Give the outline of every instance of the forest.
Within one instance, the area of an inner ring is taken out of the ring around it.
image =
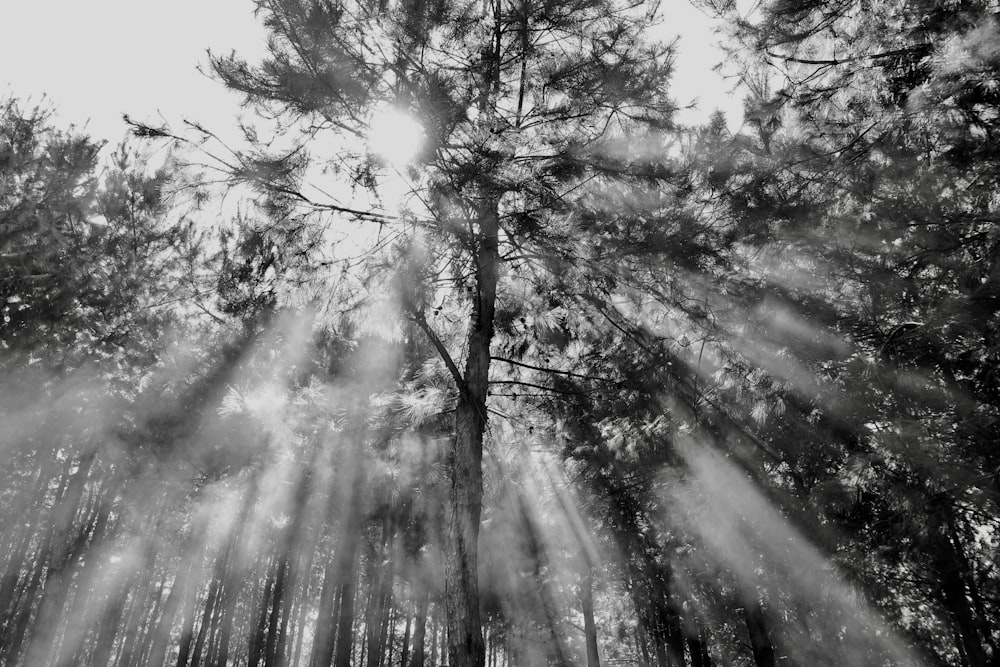
[[[210,53],[209,73],[244,100],[239,143],[193,120],[171,125],[126,117],[130,137],[115,147],[59,122],[54,107],[7,95],[0,111],[0,666],[607,667],[1000,666],[1000,5],[994,0],[698,0],[715,18],[745,119],[737,129],[718,112],[699,124],[680,124],[670,87],[676,44],[662,39],[670,5],[633,0],[254,0],[268,39],[264,58]]]

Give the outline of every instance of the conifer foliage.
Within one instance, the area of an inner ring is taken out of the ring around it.
[[[445,259],[422,264],[400,295],[403,313],[427,336],[451,374],[455,396],[455,420],[446,459],[448,497],[445,503],[445,573],[449,662],[457,667],[484,664],[477,578],[477,549],[483,490],[483,439],[486,428],[492,344],[497,330],[498,300],[508,289],[511,255],[541,255],[543,262],[573,256],[583,235],[597,232],[612,236],[632,233],[592,223],[582,210],[594,183],[654,181],[663,176],[646,161],[634,159],[628,147],[638,134],[654,143],[669,125],[672,108],[665,89],[670,66],[668,48],[644,39],[651,8],[603,0],[562,3],[503,2],[351,3],[273,0],[257,4],[270,33],[270,57],[257,67],[232,56],[213,60],[213,67],[226,85],[245,94],[248,103],[302,120],[324,131],[365,137],[378,110],[389,107],[413,116],[422,126],[427,140],[415,165],[425,209],[394,225],[413,224],[413,239]],[[427,282],[448,264],[456,278],[449,302],[466,293],[464,361],[457,346],[446,342],[426,315],[437,294]],[[301,190],[254,172],[253,177],[270,196],[284,197]],[[359,183],[379,167],[363,154],[349,165]]]
[[[211,71],[245,99],[244,144],[228,144],[194,121],[184,132],[128,121],[138,137],[174,150],[161,169],[149,170],[136,143],[112,150],[9,99],[0,108],[0,665],[414,667],[905,665],[992,667],[1000,658],[1000,456],[1000,272],[998,268],[1000,25],[990,2],[778,0],[704,5],[717,11],[746,102],[739,131],[717,113],[701,127],[677,127],[669,94],[673,50],[650,36],[667,7],[625,0],[255,0],[269,39],[263,61],[211,55]]]

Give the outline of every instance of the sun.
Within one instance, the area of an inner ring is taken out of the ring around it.
[[[397,109],[388,108],[376,112],[370,121],[368,139],[369,150],[375,155],[397,169],[404,167],[414,159],[424,143],[424,131],[420,124],[411,116]]]

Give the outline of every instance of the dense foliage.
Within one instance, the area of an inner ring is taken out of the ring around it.
[[[175,149],[163,167],[150,170],[137,143],[111,151],[12,99],[0,104],[0,409],[4,416],[0,483],[0,665],[283,665],[392,667],[638,664],[647,667],[734,665],[995,665],[1000,658],[1000,454],[1000,279],[997,213],[1000,202],[1000,24],[990,3],[772,1],[754,6],[714,3],[746,99],[745,124],[734,134],[717,115],[700,127],[677,127],[668,91],[672,49],[649,39],[657,8],[611,1],[379,3],[257,0],[271,42],[264,63],[213,57],[214,73],[261,116],[232,150],[193,122],[184,132],[132,122],[139,138]],[[368,149],[368,133],[386,110],[419,121],[424,145],[404,166]],[[238,209],[209,204],[242,195]]]

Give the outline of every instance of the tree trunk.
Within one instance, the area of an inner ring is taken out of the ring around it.
[[[382,631],[384,624],[385,603],[384,594],[384,584],[387,574],[386,565],[382,562],[387,552],[389,535],[389,519],[384,520],[382,540],[380,547],[373,551],[367,577],[369,583],[368,590],[368,602],[365,612],[365,640],[368,648],[367,655],[367,663],[363,658],[360,663],[369,667],[380,667]]]
[[[198,594],[198,584],[200,580],[200,576],[190,581],[191,590],[185,597],[181,629],[176,667],[184,667],[188,665],[194,633],[194,627]],[[171,627],[167,624],[163,624],[160,631],[169,634]]]
[[[386,624],[383,633],[383,660],[379,663],[383,667],[391,667],[395,646],[395,625],[398,621],[398,613],[395,605],[390,597],[388,603],[388,611],[386,615]]]
[[[936,541],[933,557],[933,563],[940,580],[940,595],[950,615],[958,641],[958,645],[965,657],[964,661],[968,667],[986,667],[989,663],[977,626],[974,613],[967,592],[967,588],[959,570],[961,558],[948,534],[941,534]]]
[[[177,611],[181,608],[182,601],[187,599],[186,591],[194,585],[195,565],[202,555],[200,547],[203,540],[201,527],[192,529],[190,538],[182,557],[180,566],[174,578],[166,601],[163,606],[162,612],[153,627],[151,633],[152,637],[147,659],[148,664],[159,667],[163,665],[166,655],[166,650]]]
[[[348,463],[350,469],[346,471],[345,480],[350,489],[343,509],[344,521],[336,555],[328,565],[324,578],[314,642],[310,662],[312,667],[330,667],[331,661],[338,667],[349,667],[353,642],[352,631],[354,618],[355,570],[360,538],[362,515],[361,497],[365,481],[364,463],[361,458],[363,453],[359,444]],[[330,512],[335,511],[336,494],[330,494]],[[360,433],[354,436],[360,444]],[[329,622],[333,627],[326,627]]]
[[[220,593],[216,608],[216,613],[213,617],[211,641],[208,653],[208,660],[210,665],[222,667],[230,663],[229,655],[239,594],[246,572],[246,545],[249,522],[258,499],[258,480],[256,475],[249,480],[235,526],[223,558],[219,561],[220,569],[218,573],[221,585]]]
[[[691,667],[712,667],[712,661],[708,649],[708,638],[705,625],[693,604],[684,604],[684,616],[683,620],[684,634],[690,659]]]
[[[249,639],[249,648],[248,667],[258,667],[262,662],[267,666],[266,651],[266,644],[270,639],[268,635],[268,619],[271,606],[271,601],[276,579],[276,564],[273,559],[266,576],[263,589],[257,611],[257,619]]]
[[[336,650],[334,656],[334,667],[350,667],[353,642],[352,632],[354,623],[355,593],[356,581],[355,565],[358,547],[360,543],[361,511],[360,501],[364,476],[360,468],[356,475],[352,506],[348,510],[348,524],[345,531],[345,540],[341,542],[341,557],[338,569],[338,579],[340,583],[336,636]]]
[[[221,583],[217,576],[213,576],[209,586],[209,590],[194,646],[190,653],[190,662],[188,662],[188,652],[183,644],[178,660],[178,667],[184,667],[187,663],[194,667],[198,667],[202,661],[206,642],[209,636],[209,630],[219,598]]]
[[[437,614],[432,616],[431,631],[430,662],[430,667],[437,667],[437,650],[438,646],[437,642],[438,628],[438,621]]]
[[[744,609],[745,619],[749,634],[752,651],[756,667],[775,667],[775,651],[767,630],[767,626],[762,607],[756,596],[756,592],[753,592],[744,599]]]
[[[39,475],[38,481],[30,504],[32,511],[19,537],[17,531],[11,531],[10,545],[17,544],[17,548],[11,548],[8,552],[8,559],[3,575],[0,579],[0,628],[6,628],[14,610],[15,593],[22,578],[22,571],[28,563],[28,551],[33,537],[39,533],[44,521],[45,503],[53,477],[49,472],[49,466],[46,466]],[[70,471],[74,460],[68,456],[62,468],[60,480],[55,496],[58,503],[70,480]],[[0,648],[0,658],[5,654]]]
[[[318,447],[311,454],[308,468],[304,466],[297,469],[292,482],[295,489],[291,511],[291,521],[282,538],[282,542],[276,555],[278,559],[277,572],[272,596],[271,615],[267,640],[265,646],[265,666],[270,667],[282,667],[288,662],[288,633],[293,611],[294,596],[298,581],[299,555],[303,547],[303,527],[313,486],[313,478],[308,469],[314,468],[319,452]]]
[[[665,604],[665,624],[667,635],[669,662],[671,666],[675,665],[682,667],[685,663],[684,659],[685,639],[683,630],[681,617],[676,605],[670,598],[664,600]],[[669,595],[669,588],[666,593]]]
[[[560,667],[569,667],[570,663],[560,635],[558,624],[559,616],[552,591],[552,585],[545,574],[550,568],[547,550],[542,538],[542,533],[523,494],[518,494],[518,505],[521,516],[527,550],[532,562],[532,582],[537,586],[541,609],[549,636],[550,663]]]
[[[297,618],[295,625],[295,642],[294,649],[291,654],[290,664],[295,665],[305,664],[301,662],[302,651],[304,642],[306,621],[310,605],[307,604],[308,596],[308,582],[305,582],[302,595],[297,602],[298,605]],[[304,571],[308,572],[309,568],[305,566]]]
[[[410,612],[410,604],[409,602],[404,605],[406,616],[406,620],[404,628],[403,643],[402,642],[400,661],[400,667],[407,667],[407,662],[409,655],[409,645],[411,633],[411,627],[413,618]]]
[[[484,651],[479,610],[478,569],[478,540],[483,486],[481,466],[482,440],[485,423],[485,400],[475,400],[465,390],[460,398],[456,412],[455,437],[447,459],[448,493],[445,511],[445,596],[449,662],[455,667],[483,667]],[[482,354],[481,349],[474,352],[470,344],[470,366],[474,357]]]
[[[387,643],[391,646],[390,630],[394,608],[392,592],[395,574],[393,565],[395,561],[392,557],[396,526],[392,516],[388,516],[385,522],[382,555],[384,562],[379,566],[378,587],[378,626],[376,635],[378,652],[377,660],[372,667],[384,667],[386,663],[386,649]]]
[[[600,667],[593,601],[593,569],[590,565],[586,564],[583,578],[581,582],[581,603],[584,620],[585,639],[588,667]]]
[[[427,620],[427,615],[429,603],[429,589],[424,585],[417,607],[413,640],[413,651],[411,661],[409,665],[402,665],[402,667],[424,667],[424,663],[425,653],[424,649]]]
[[[325,566],[320,593],[317,618],[310,660],[310,667],[328,667],[332,662],[335,644],[337,621],[336,601],[339,593],[336,578],[336,564],[339,560],[339,549],[337,553]]]
[[[265,666],[270,667],[279,667],[283,665],[286,651],[286,633],[291,612],[290,605],[290,595],[287,591],[286,584],[291,563],[287,552],[281,556],[278,566],[277,576],[272,594],[272,605],[265,651]],[[291,544],[295,544],[293,535]]]
[[[635,628],[635,641],[638,657],[638,661],[641,667],[650,667],[651,663],[651,657],[642,624],[640,621]]]
[[[346,569],[338,594],[339,600],[339,607],[337,616],[336,639],[336,648],[334,656],[334,667],[350,667],[351,661],[351,653],[353,645],[353,634],[356,578],[354,568],[353,558],[350,567]],[[345,549],[352,552],[356,551],[356,546],[343,545]]]
[[[696,627],[687,635],[687,643],[692,667],[712,667],[712,661],[708,649],[706,634],[700,623],[696,623]]]
[[[64,478],[50,512],[49,525],[27,580],[15,595],[3,624],[5,634],[0,643],[0,661],[11,665],[20,663],[21,653],[29,643],[32,627],[50,630],[46,625],[47,610],[51,605],[47,596],[51,590],[58,587],[65,569],[75,560],[74,549],[84,545],[78,544],[80,535],[70,538],[73,528],[73,519],[79,508],[96,454],[90,451],[80,457],[78,470],[68,478]]]
[[[490,362],[490,346],[493,335],[499,264],[497,202],[488,200],[482,206],[479,218],[478,248],[476,254],[476,286],[467,341],[467,356],[465,372],[459,384],[459,397],[456,407],[454,436],[446,458],[447,500],[445,511],[445,592],[447,627],[448,662],[451,667],[484,667],[485,655],[480,616],[478,580],[478,541],[481,515],[483,484],[481,461],[484,433],[487,421],[486,405]]]

